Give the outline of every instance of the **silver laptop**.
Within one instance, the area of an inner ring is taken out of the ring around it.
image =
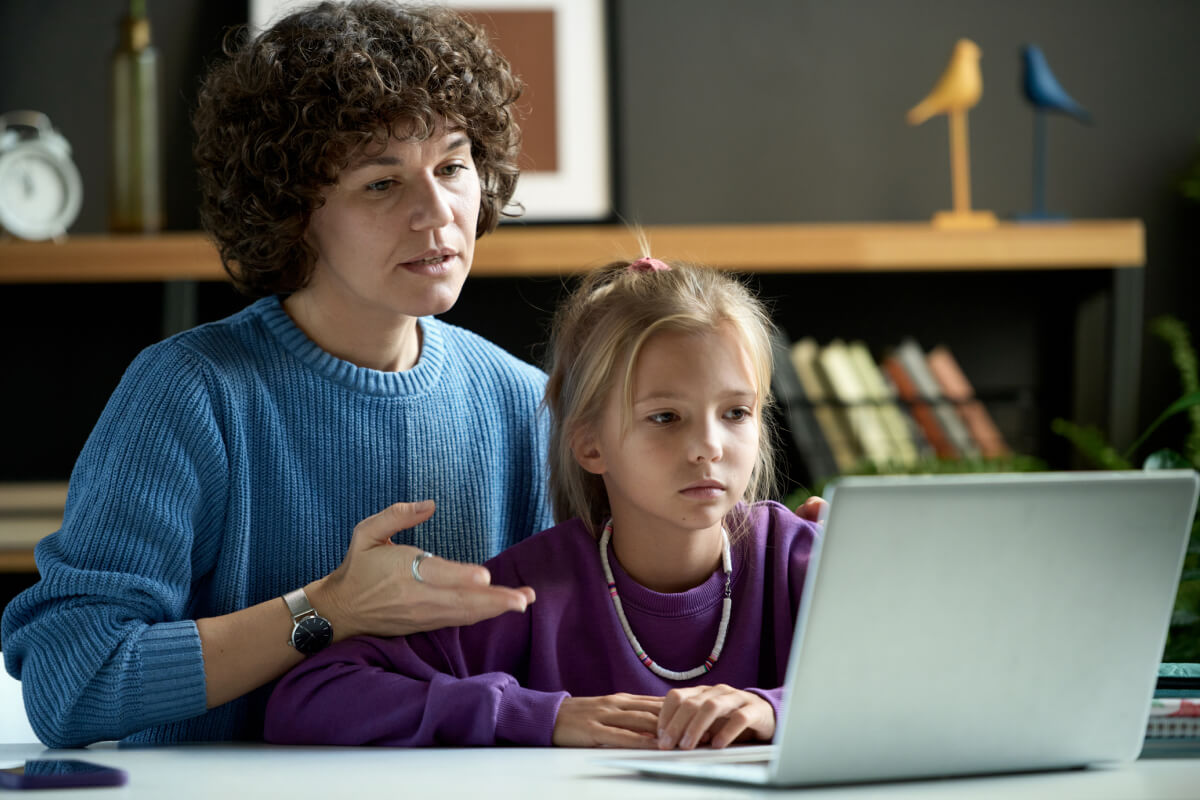
[[[1067,768],[1136,758],[1140,750],[1200,486],[1196,472],[1181,470],[1150,472],[1091,472],[844,478],[830,492],[825,534],[813,556],[791,651],[784,703],[773,746],[607,758],[603,763],[644,773],[769,785],[822,784]]]

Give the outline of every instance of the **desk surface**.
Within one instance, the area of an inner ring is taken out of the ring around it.
[[[503,800],[507,798],[661,800],[676,798],[804,796],[805,800],[860,798],[1055,798],[1195,800],[1200,786],[1200,759],[1153,759],[1118,766],[1076,771],[862,785],[786,791],[641,778],[599,765],[598,759],[633,751],[488,748],[415,750],[360,748],[297,748],[260,745],[201,745],[121,750],[108,743],[84,750],[50,751],[38,745],[0,744],[0,763],[39,757],[81,758],[126,769],[130,777],[127,787],[88,790],[85,797],[174,798],[271,798],[335,800],[376,798],[467,797]],[[77,790],[47,791],[37,791],[39,800],[83,797]]]

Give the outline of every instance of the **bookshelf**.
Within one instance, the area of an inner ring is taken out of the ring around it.
[[[1074,317],[1076,333],[1074,375],[1077,419],[1083,405],[1096,402],[1114,443],[1130,442],[1135,432],[1141,351],[1145,233],[1139,220],[1092,220],[1053,224],[1004,223],[987,231],[938,231],[926,223],[751,224],[646,226],[645,231],[657,257],[693,261],[744,273],[832,275],[943,273],[948,288],[964,273],[1028,274],[1041,271],[1102,273],[1106,289],[1101,312],[1088,296],[1064,312]],[[183,232],[148,236],[76,235],[51,244],[0,240],[0,284],[165,283],[169,288],[163,303],[179,305],[168,317],[180,328],[190,325],[188,303],[194,303],[194,284],[227,280],[213,246],[201,233]],[[637,238],[623,225],[529,225],[510,223],[479,241],[472,275],[486,277],[531,278],[565,275],[638,253]],[[0,573],[33,571],[29,526],[16,521],[60,516],[65,485],[8,484],[0,492]],[[1097,362],[1096,347],[1107,356]]]
[[[753,272],[831,272],[1092,269],[1137,269],[1144,265],[1144,230],[1137,220],[1104,220],[1053,224],[1004,224],[987,231],[939,231],[924,223],[854,224],[769,224],[649,226],[644,229],[659,258],[692,260],[715,267]],[[78,235],[60,242],[34,243],[11,240],[0,243],[0,283],[81,283],[104,282],[214,281],[226,279],[213,245],[200,233],[169,233],[152,236]],[[532,226],[509,224],[479,241],[473,275],[522,277],[574,273],[604,263],[617,256],[638,254],[636,240],[626,227],[607,225]]]

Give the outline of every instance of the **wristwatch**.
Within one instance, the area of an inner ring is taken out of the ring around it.
[[[282,598],[292,616],[293,628],[288,644],[306,656],[319,652],[333,642],[333,630],[330,622],[318,614],[309,601],[303,588],[299,588],[283,595]]]

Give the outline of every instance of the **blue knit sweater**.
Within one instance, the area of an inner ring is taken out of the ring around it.
[[[160,742],[259,738],[267,687],[206,713],[204,668],[195,619],[229,613],[283,594],[331,572],[341,563],[355,524],[398,500],[435,499],[438,510],[432,519],[395,539],[453,559],[480,562],[553,522],[545,480],[546,424],[539,405],[546,376],[471,333],[431,318],[421,319],[423,342],[419,364],[406,372],[382,372],[358,367],[323,352],[294,325],[277,298],[267,298],[222,321],[180,334],[146,349],[127,370],[83,449],[72,473],[63,527],[37,545],[36,556],[41,579],[7,606],[0,631],[7,670],[21,681],[33,730],[50,746],[74,746],[109,739]]]

